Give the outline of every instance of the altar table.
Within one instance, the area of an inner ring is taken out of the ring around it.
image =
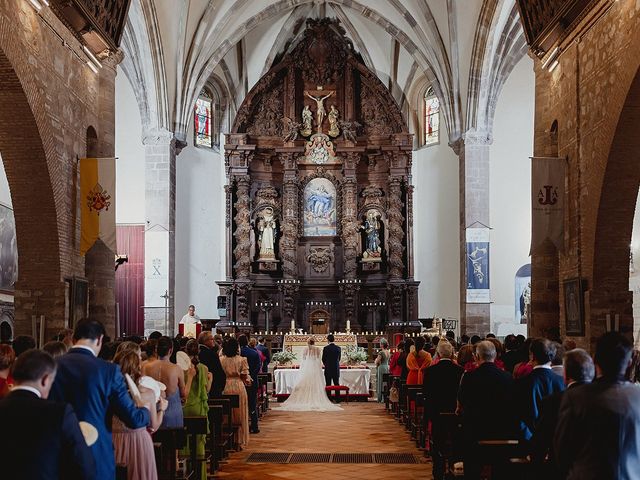
[[[340,385],[349,386],[349,395],[369,395],[369,388],[371,371],[368,368],[364,369],[359,368],[357,369],[340,369]],[[293,390],[297,382],[299,373],[299,369],[276,368],[274,372],[275,391],[276,395],[289,395]]]

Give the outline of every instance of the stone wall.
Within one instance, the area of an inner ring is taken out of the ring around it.
[[[533,256],[533,294],[531,335],[552,334],[556,328],[564,335],[564,307],[562,297],[562,281],[580,276],[585,282],[586,336],[575,339],[585,347],[593,346],[593,340],[604,332],[606,315],[620,314],[621,329],[631,332],[632,320],[632,296],[628,291],[629,247],[633,217],[640,178],[640,164],[637,160],[639,143],[637,110],[640,86],[633,85],[640,63],[640,3],[635,0],[610,2],[610,9],[562,51],[558,67],[550,72],[536,60],[536,100],[534,156],[547,156],[555,153],[552,125],[557,120],[557,154],[568,159],[567,191],[564,252],[558,253],[551,247]]]
[[[6,0],[0,3],[0,145],[11,191],[15,212],[19,258],[19,278],[16,287],[16,333],[31,333],[31,315],[44,315],[47,320],[47,338],[65,325],[65,277],[85,276],[84,259],[78,254],[80,233],[78,159],[86,155],[86,131],[92,125],[98,134],[97,151],[102,156],[113,156],[114,132],[113,108],[115,65],[119,59],[117,55],[105,61],[98,75],[85,65],[80,44],[50,10],[44,8],[39,16],[28,1]],[[113,308],[102,317],[113,335]]]

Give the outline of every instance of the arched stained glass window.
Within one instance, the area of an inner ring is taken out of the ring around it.
[[[213,143],[212,132],[214,115],[213,114],[213,106],[212,95],[206,90],[203,89],[196,102],[194,113],[194,127],[195,145],[204,147],[213,148]]]
[[[434,92],[432,87],[429,87],[425,93],[424,102],[424,145],[431,145],[439,142],[439,112],[440,106],[439,101]]]

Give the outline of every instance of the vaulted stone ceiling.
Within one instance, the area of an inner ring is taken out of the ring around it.
[[[196,97],[212,75],[217,76],[229,93],[232,117],[249,90],[270,67],[275,59],[292,45],[303,30],[307,18],[338,17],[366,63],[390,89],[410,123],[419,98],[426,85],[432,85],[443,106],[443,118],[453,143],[471,129],[474,135],[490,137],[493,114],[499,91],[512,69],[526,52],[524,35],[514,0],[174,0],[132,0],[122,45],[126,55],[123,67],[136,93],[146,128],[172,131],[179,141],[184,141]]]

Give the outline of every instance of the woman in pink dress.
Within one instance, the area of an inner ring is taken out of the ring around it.
[[[135,429],[129,429],[115,414],[112,421],[113,439],[116,464],[127,465],[127,480],[158,480],[153,443],[150,433],[146,427]],[[128,375],[137,386],[140,396],[131,395],[139,406],[145,406],[150,412],[150,428],[153,432],[161,425],[163,416],[168,404],[167,400],[158,398],[159,412],[156,408],[156,397],[153,391],[140,385],[139,382],[142,377],[141,368],[141,358],[138,352],[124,350],[114,356],[114,363],[119,364],[123,375]]]
[[[247,447],[249,440],[249,415],[247,394],[245,386],[250,381],[248,363],[245,357],[240,356],[240,350],[238,342],[235,338],[228,338],[224,344],[222,350],[221,363],[226,375],[226,382],[223,394],[235,394],[239,395],[239,407],[233,409],[232,416],[233,423],[240,426],[237,441],[241,447]]]

